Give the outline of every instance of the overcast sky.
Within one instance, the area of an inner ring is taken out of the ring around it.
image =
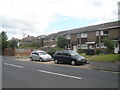
[[[103,23],[114,21],[117,21],[118,17],[118,4],[119,0],[0,0],[0,23],[1,21],[0,31],[6,31],[9,39],[10,39],[13,37],[21,39],[22,38],[28,35],[33,36],[37,36],[46,34],[46,35],[57,32],[71,29],[76,28],[78,28],[91,25]]]

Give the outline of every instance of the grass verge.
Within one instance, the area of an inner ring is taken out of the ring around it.
[[[86,53],[78,53],[81,55],[87,58],[89,58],[93,56],[94,55],[86,55]]]
[[[120,62],[120,58],[119,60],[120,54],[101,54],[97,56],[90,59],[88,60],[91,61],[102,61],[115,62]]]

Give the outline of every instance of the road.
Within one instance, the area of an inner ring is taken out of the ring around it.
[[[118,73],[108,72],[99,71],[91,69],[79,68],[68,67],[64,66],[45,64],[36,63],[29,61],[22,61],[14,60],[13,58],[7,57],[3,57],[2,60],[2,87],[5,88],[118,88]]]

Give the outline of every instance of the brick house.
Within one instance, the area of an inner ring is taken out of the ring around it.
[[[57,38],[60,36],[64,36],[68,39],[69,43],[70,44],[66,47],[69,49],[72,49],[76,51],[79,49],[91,49],[102,48],[106,48],[103,42],[103,38],[107,36],[112,40],[115,41],[115,52],[116,52],[120,51],[120,25],[119,27],[120,20],[119,22],[117,21],[113,21],[115,22],[110,22],[97,25],[95,25],[79,28],[74,29],[65,31],[63,31],[56,33],[51,34],[43,38],[43,46],[44,48],[48,48],[48,49],[52,47],[52,48],[56,47]]]

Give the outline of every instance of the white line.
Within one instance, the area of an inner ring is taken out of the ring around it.
[[[4,63],[6,65],[17,67],[22,68],[24,67],[22,66],[12,64]]]
[[[42,70],[38,70],[38,71],[46,73],[51,74],[62,76],[71,78],[78,79],[83,79],[80,77],[72,76],[63,74],[51,72]]]

